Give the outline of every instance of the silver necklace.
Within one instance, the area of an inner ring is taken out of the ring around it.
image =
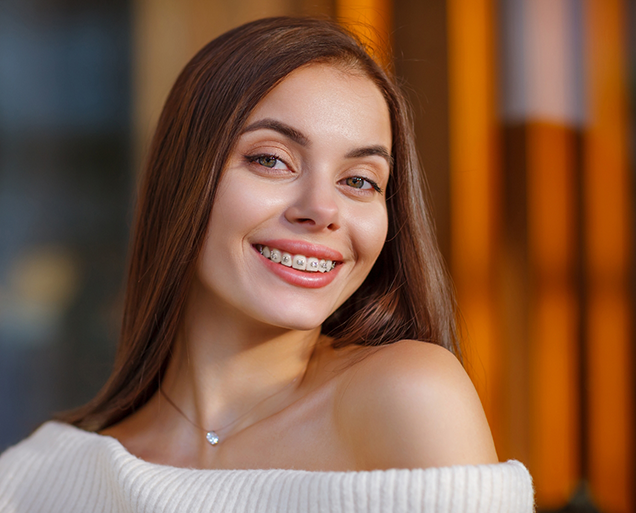
[[[222,431],[230,427],[246,416],[258,406],[267,400],[281,393],[298,380],[298,376],[284,387],[278,391],[258,402],[243,414],[230,423],[218,429],[207,429],[199,425],[190,419],[167,395],[163,390],[161,384],[159,387],[159,391],[161,394],[173,408],[191,424],[205,433],[206,440],[213,446],[216,446],[220,441],[219,435],[216,433]]]

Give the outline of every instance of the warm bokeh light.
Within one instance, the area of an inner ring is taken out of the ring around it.
[[[628,14],[626,3],[619,0],[587,0],[586,5],[588,72],[588,102],[590,111],[589,124],[585,132],[584,195],[586,274],[589,284],[586,322],[589,377],[590,480],[601,508],[608,511],[633,511],[634,503],[633,453],[634,427],[633,332],[631,244],[633,231],[633,182],[628,145],[629,131],[627,89],[627,41],[624,22]]]
[[[489,417],[500,456],[524,458],[534,475],[538,508],[561,509],[588,480],[593,499],[602,511],[630,512],[633,505],[633,384],[632,278],[633,200],[628,143],[631,132],[628,98],[627,3],[620,0],[573,3],[545,0],[506,2],[448,0],[448,18],[452,267],[460,304],[468,329],[468,364]]]
[[[448,5],[451,196],[451,267],[468,333],[467,344],[468,369],[480,393],[492,429],[496,434],[499,424],[496,397],[501,386],[499,368],[500,342],[496,319],[495,274],[499,195],[498,129],[496,121],[496,72],[494,58],[494,3],[490,0],[450,0]]]
[[[358,35],[361,41],[366,44],[376,59],[386,65],[391,62],[392,8],[391,0],[337,0],[336,5],[336,16],[340,23]]]
[[[577,190],[575,178],[576,152],[574,132],[569,126],[534,122],[527,126],[528,244],[532,283],[530,293],[530,361],[532,457],[531,462],[535,475],[538,499],[541,504],[555,508],[567,501],[577,485],[579,462],[578,360],[578,303],[576,285],[576,228]]]

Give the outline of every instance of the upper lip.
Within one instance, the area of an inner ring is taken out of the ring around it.
[[[336,250],[328,247],[299,240],[283,239],[270,239],[260,241],[257,243],[270,248],[274,248],[294,255],[299,254],[309,257],[313,257],[335,261],[344,261],[343,255]]]

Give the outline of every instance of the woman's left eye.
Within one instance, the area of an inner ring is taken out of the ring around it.
[[[373,189],[380,193],[381,191],[380,187],[376,183],[371,180],[359,176],[347,177],[349,178],[344,179],[344,183],[348,186],[354,188],[364,190],[369,190]]]

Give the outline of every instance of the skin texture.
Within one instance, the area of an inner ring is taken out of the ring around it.
[[[387,233],[387,213],[384,193],[390,174],[391,129],[387,106],[378,88],[366,77],[325,64],[297,69],[266,96],[252,113],[223,173],[178,340],[161,387],[195,425],[217,431],[222,442],[214,448],[206,442],[203,430],[192,425],[158,393],[136,413],[101,434],[115,437],[134,455],[155,463],[194,468],[290,468],[312,470],[364,470],[497,462],[497,458],[484,414],[473,386],[455,357],[443,348],[410,340],[379,348],[349,347],[334,351],[328,339],[320,335],[320,324],[360,286],[380,253]],[[253,246],[282,238],[340,254],[332,279],[318,287],[307,285],[307,273],[281,275]]]

